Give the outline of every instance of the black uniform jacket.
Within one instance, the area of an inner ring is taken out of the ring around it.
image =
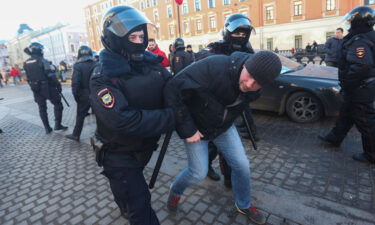
[[[174,74],[175,75],[193,62],[193,60],[189,53],[185,52],[184,48],[179,48],[181,49],[177,49],[173,54],[172,62],[171,63],[171,70]]]
[[[46,96],[49,96],[49,94],[43,94],[43,92],[56,91],[61,91],[61,85],[56,78],[56,74],[55,67],[52,65],[45,59],[41,55],[37,55],[33,54],[31,57],[24,62],[24,67],[26,74],[27,80],[31,88],[34,93],[41,93]]]
[[[361,102],[369,102],[374,101],[375,91],[375,80],[372,79],[375,77],[375,30],[370,32],[354,35],[348,34],[344,39],[339,64],[339,76],[340,84],[344,92],[344,96],[352,101]]]
[[[153,150],[157,149],[157,143],[161,134],[173,130],[175,126],[173,110],[170,108],[165,108],[163,98],[163,89],[167,80],[171,77],[170,73],[163,67],[159,65],[160,61],[157,56],[149,52],[145,52],[145,58],[143,62],[136,65],[130,65],[126,58],[118,54],[103,50],[100,54],[100,65],[95,68],[90,83],[90,102],[97,119],[97,134],[99,139],[109,146],[109,151],[126,153],[121,156],[125,160],[128,165],[122,165],[131,167],[144,166],[148,161],[151,156]]]
[[[84,98],[84,99],[88,98],[89,92],[89,83],[92,73],[94,69],[97,64],[98,63],[94,62],[93,57],[82,57],[74,64],[73,68],[72,83],[72,89],[73,95],[76,101],[78,102],[80,98]]]
[[[185,139],[193,136],[198,129],[204,136],[204,140],[211,140],[227,130],[241,113],[246,105],[255,98],[259,96],[257,92],[252,92],[242,93],[239,88],[239,78],[244,63],[252,54],[236,52],[229,56],[221,55],[211,56],[197,62],[186,68],[171,80],[168,83],[165,89],[165,96],[167,105],[173,107],[176,111],[176,130],[181,138]]]

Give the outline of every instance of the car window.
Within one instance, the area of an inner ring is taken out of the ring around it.
[[[282,67],[281,74],[285,73],[299,70],[305,67],[303,65],[292,60],[288,58],[281,55],[278,55],[279,59],[280,58],[282,65]]]

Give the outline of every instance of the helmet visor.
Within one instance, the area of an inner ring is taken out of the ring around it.
[[[232,32],[238,28],[250,29],[248,30],[251,31],[253,27],[252,26],[250,20],[246,18],[239,18],[229,23],[229,25],[225,28],[230,32]]]
[[[115,14],[110,14],[104,18],[103,18],[105,22],[110,23],[107,25],[107,29],[109,30],[117,36],[120,37],[124,37],[131,30],[137,26],[144,24],[150,24],[151,22],[144,16],[136,10],[134,9],[129,9],[114,15]]]

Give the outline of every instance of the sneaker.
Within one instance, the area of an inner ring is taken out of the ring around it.
[[[247,209],[241,209],[236,206],[236,211],[244,215],[248,218],[253,222],[257,224],[264,224],[266,223],[266,219],[265,219],[264,215],[263,215],[253,206],[251,206]]]
[[[79,142],[79,137],[72,134],[68,134],[70,135],[66,135],[65,137],[72,140]]]
[[[170,190],[168,199],[167,206],[169,210],[174,212],[177,211],[178,207],[178,204],[181,198],[181,196],[176,195]]]
[[[220,179],[220,175],[217,173],[216,172],[211,166],[209,166],[208,173],[207,172],[207,177],[208,177],[213,180],[215,181],[219,181]]]

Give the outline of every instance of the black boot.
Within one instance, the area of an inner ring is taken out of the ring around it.
[[[45,129],[46,134],[48,134],[52,132],[52,128],[50,127],[47,115],[45,117],[44,114],[41,118]]]
[[[352,158],[357,161],[367,163],[375,163],[375,160],[371,160],[370,156],[369,158],[365,153],[357,153],[353,155]]]
[[[69,128],[66,126],[61,125],[63,124],[55,124],[54,130],[65,130]]]
[[[325,135],[321,134],[318,135],[318,137],[319,139],[335,147],[339,147],[340,146],[342,141],[337,138],[332,132],[329,133]]]
[[[79,139],[79,137],[74,135],[75,134],[68,134],[70,135],[66,135],[65,137],[72,140],[79,142],[80,137]]]
[[[220,175],[217,173],[215,171],[210,165],[208,171],[207,175],[209,178],[215,181],[219,181],[220,179]]]

